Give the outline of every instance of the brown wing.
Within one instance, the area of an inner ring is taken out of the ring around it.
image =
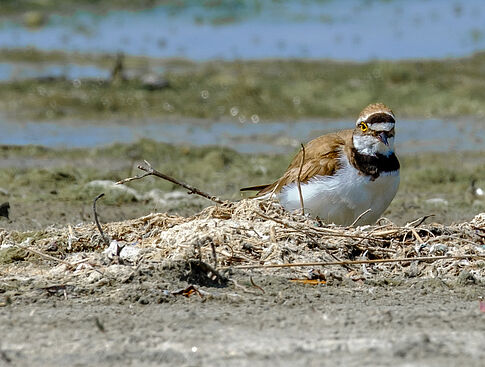
[[[321,136],[309,142],[305,147],[305,157],[300,178],[300,182],[304,183],[316,175],[333,175],[339,166],[339,156],[343,149],[344,145],[352,146],[352,130],[344,130],[339,132]],[[303,152],[300,150],[298,154],[294,157],[286,171],[280,179],[269,185],[264,185],[253,187],[257,189],[261,189],[255,197],[264,195],[271,192],[279,192],[285,186],[293,182],[297,182],[298,178],[298,174],[300,169]]]
[[[264,189],[270,185],[271,184],[262,184],[264,185],[259,185],[247,187],[241,188],[240,191],[259,191]]]

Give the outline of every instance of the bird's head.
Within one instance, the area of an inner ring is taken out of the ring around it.
[[[379,102],[368,106],[361,112],[356,122],[356,126],[353,135],[353,143],[355,148],[359,153],[367,155],[373,155],[380,154],[388,156],[394,152],[395,118],[394,113],[387,107]]]

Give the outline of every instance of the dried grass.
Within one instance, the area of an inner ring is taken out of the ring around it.
[[[142,262],[181,260],[197,258],[213,264],[215,248],[218,268],[254,265],[329,262],[352,260],[388,260],[404,258],[417,259],[413,261],[384,262],[368,264],[347,264],[325,268],[327,272],[337,276],[346,276],[355,279],[377,275],[389,277],[397,276],[420,277],[455,277],[465,270],[476,279],[485,280],[485,213],[478,214],[474,219],[468,222],[446,226],[438,224],[419,224],[419,220],[400,228],[386,220],[382,225],[355,227],[342,227],[319,223],[311,218],[286,212],[277,203],[269,201],[245,200],[239,202],[209,207],[197,215],[190,217],[171,216],[163,213],[151,214],[134,220],[105,224],[103,228],[107,236],[119,242],[139,248],[142,255],[137,261]],[[19,245],[19,238],[24,238],[24,242],[42,251],[55,242],[62,253],[100,251],[106,247],[94,224],[63,228],[47,228],[33,238],[26,238],[28,234],[0,231],[0,244],[5,245]],[[417,261],[419,257],[427,257],[446,256],[450,258],[433,261]]]

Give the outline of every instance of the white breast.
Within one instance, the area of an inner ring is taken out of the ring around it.
[[[358,221],[357,225],[371,224],[375,222],[389,205],[396,193],[399,185],[399,171],[394,171],[380,176],[373,181],[367,176],[362,175],[357,169],[352,166],[344,154],[341,158],[341,168],[332,176],[316,176],[301,186],[305,212],[318,217],[325,222],[346,225],[352,224],[358,216],[370,208],[371,212],[367,213]],[[298,188],[296,182],[284,187],[277,197],[284,208],[291,211],[301,208]]]

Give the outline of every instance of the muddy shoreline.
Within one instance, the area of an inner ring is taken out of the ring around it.
[[[485,341],[485,328],[477,297],[483,293],[483,285],[441,281],[408,280],[394,286],[389,281],[364,283],[347,282],[343,284],[317,287],[291,284],[283,274],[268,274],[240,272],[232,277],[249,286],[249,275],[264,290],[264,294],[253,287],[250,295],[233,286],[222,288],[201,287],[207,294],[201,297],[164,296],[164,288],[174,290],[187,284],[173,279],[173,273],[145,269],[137,274],[130,284],[110,284],[87,292],[75,286],[64,293],[35,288],[15,300],[13,304],[0,308],[0,331],[3,335],[0,350],[0,359],[5,365],[32,366],[63,364],[113,366],[123,364],[138,366],[178,365],[182,366],[209,365],[221,366],[308,365],[384,366],[389,365],[424,366],[455,365],[480,366],[485,356],[482,346]]]
[[[0,232],[3,239],[0,291],[0,360],[7,365],[32,366],[63,364],[113,366],[123,364],[138,366],[179,365],[184,366],[207,365],[263,366],[268,365],[424,366],[455,365],[480,366],[484,358],[485,326],[483,319],[484,262],[480,258],[484,215],[479,215],[472,222],[450,227],[419,225],[413,229],[388,225],[383,227],[347,229],[347,235],[359,230],[376,237],[380,230],[386,236],[368,240],[375,247],[361,248],[363,241],[315,234],[313,222],[296,215],[292,217],[276,207],[266,208],[272,217],[280,215],[292,225],[274,227],[253,212],[254,200],[231,207],[213,207],[191,218],[154,214],[133,221],[104,224],[105,233],[125,247],[110,253],[92,224],[58,229],[47,228],[45,234]],[[398,265],[341,265],[271,269],[239,269],[237,264],[253,263],[258,258],[272,263],[315,261],[336,253],[339,258],[402,256],[401,251],[412,260]],[[438,262],[419,261],[415,254],[444,254],[470,253],[469,259],[455,259],[451,256]],[[407,236],[413,231],[421,233],[423,245]],[[312,273],[323,279],[316,284],[307,281]],[[333,234],[338,228],[328,227]]]

